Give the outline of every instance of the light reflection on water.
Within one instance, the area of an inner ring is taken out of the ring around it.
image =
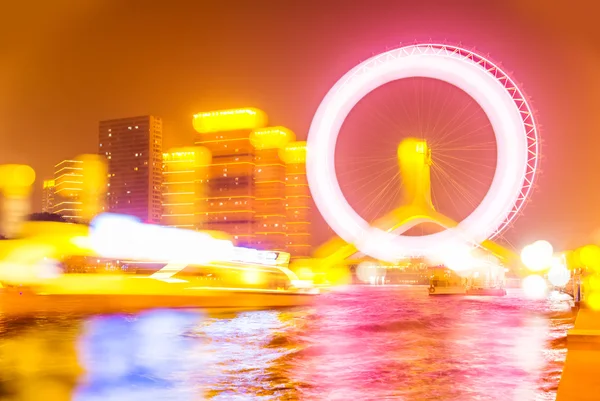
[[[553,400],[565,357],[566,331],[573,321],[568,302],[561,298],[542,301],[524,301],[517,293],[501,298],[430,297],[422,288],[358,288],[323,295],[316,306],[308,308],[245,312],[226,315],[208,315],[200,311],[151,311],[143,313],[86,317],[64,315],[14,319],[0,316],[0,400],[10,400],[147,401],[154,400],[380,400],[384,399],[425,400]]]

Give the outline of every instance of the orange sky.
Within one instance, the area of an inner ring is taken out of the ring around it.
[[[184,1],[58,0],[51,2],[27,0],[5,4],[0,19],[0,163],[18,162],[32,164],[40,178],[51,176],[54,163],[80,153],[96,151],[98,120],[144,114],[160,115],[165,121],[166,146],[186,144],[192,137],[191,114],[202,110],[243,106],[262,107],[269,115],[272,123],[287,125],[303,139],[319,102],[332,84],[355,64],[387,48],[414,41],[447,40],[488,53],[514,76],[531,98],[544,140],[542,170],[532,202],[506,237],[519,246],[541,237],[551,240],[558,248],[584,243],[600,225],[600,189],[596,175],[600,139],[598,131],[600,116],[600,38],[595,1],[570,1],[558,9],[552,1],[499,0],[495,1],[370,0],[242,1]],[[315,244],[326,238],[326,231],[320,229]]]

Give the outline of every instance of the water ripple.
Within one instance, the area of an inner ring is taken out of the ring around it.
[[[518,292],[499,298],[431,297],[421,287],[361,288],[322,295],[314,307],[209,315],[200,311],[159,311],[101,316],[50,315],[21,318],[0,317],[0,399],[5,400],[171,400],[460,400],[544,401],[554,399],[566,353],[566,331],[573,323],[569,302],[560,296],[534,302],[524,300]]]

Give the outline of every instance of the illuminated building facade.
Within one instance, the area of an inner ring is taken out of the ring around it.
[[[54,197],[55,180],[51,179],[49,180],[44,180],[42,190],[42,203],[41,208],[42,212],[49,213],[53,213]]]
[[[201,225],[200,214],[205,211],[206,201],[206,190],[208,175],[208,169],[211,157],[209,150],[203,147],[192,147],[188,148],[173,149],[163,155],[163,204],[161,224],[167,226],[189,229],[199,229]]]
[[[295,134],[290,130],[284,127],[268,127],[255,130],[250,134],[250,141],[254,148],[254,159],[255,163],[254,172],[254,217],[255,221],[254,236],[254,247],[258,249],[282,251],[286,251],[286,220],[285,197],[286,187],[285,182],[286,170],[285,165],[279,156],[279,149],[285,147],[287,143],[295,140]]]
[[[160,223],[162,213],[161,198],[162,174],[162,119],[152,116],[141,116],[113,120],[101,121],[99,125],[99,154],[106,157],[108,170],[107,177],[106,207],[107,211],[134,216],[147,223]]]
[[[202,229],[227,232],[241,246],[253,246],[254,238],[254,173],[255,169],[254,150],[249,138],[252,130],[262,128],[267,125],[267,116],[263,111],[252,108],[225,110],[200,113],[194,116],[193,125],[198,134],[194,145],[206,147],[212,155],[212,162],[209,168],[205,198],[200,200],[205,202],[205,210],[201,216]]]
[[[54,166],[55,169],[54,173],[53,202],[52,212],[60,215],[69,220],[76,221],[80,219],[82,214],[82,203],[81,199],[83,188],[83,162],[79,160],[64,160]]]
[[[290,253],[294,258],[299,257],[309,257],[311,253],[311,247],[310,243],[311,231],[310,215],[311,209],[311,197],[306,174],[306,142],[291,142],[279,151],[281,159],[285,162],[285,200],[286,222],[286,251]]]

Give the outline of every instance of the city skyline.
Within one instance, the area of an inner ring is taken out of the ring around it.
[[[254,15],[242,4],[238,4],[231,16],[231,24],[241,23],[249,17],[259,21],[247,35],[245,51],[237,44],[236,37],[209,23],[195,31],[178,28],[196,9],[190,5],[174,7],[167,12],[157,4],[143,10],[152,21],[163,21],[171,29],[154,48],[154,33],[144,40],[135,32],[138,20],[129,18],[136,11],[126,6],[81,6],[66,14],[58,7],[63,19],[76,19],[85,22],[63,31],[52,31],[40,21],[44,12],[43,6],[29,19],[36,29],[26,38],[27,56],[10,47],[14,58],[5,67],[4,79],[10,79],[3,102],[2,131],[8,140],[0,155],[3,162],[24,162],[32,165],[38,173],[35,210],[40,208],[41,179],[51,177],[50,165],[75,154],[86,153],[95,147],[94,128],[99,120],[132,115],[155,114],[165,118],[165,132],[173,133],[164,148],[186,144],[193,134],[189,118],[200,110],[252,106],[268,110],[275,124],[286,124],[304,140],[316,108],[326,91],[349,67],[377,52],[402,42],[433,39],[460,42],[490,54],[515,75],[533,101],[544,140],[542,174],[524,215],[506,235],[518,247],[542,235],[562,248],[587,242],[597,227],[595,216],[587,216],[600,197],[593,184],[593,153],[598,144],[591,134],[595,128],[594,110],[598,102],[590,98],[600,83],[593,70],[598,53],[591,44],[595,34],[588,19],[575,23],[577,8],[536,8],[537,2],[517,2],[480,6],[472,4],[468,11],[459,13],[439,2],[426,1],[419,5],[399,7],[390,2],[366,15],[350,10],[342,14],[336,5],[310,5],[305,9],[271,10],[266,16]],[[102,12],[113,12],[116,7],[120,12],[115,30],[104,35],[88,35],[90,45],[76,38],[90,32],[101,32]],[[41,76],[32,82],[25,81],[18,71],[27,65],[36,65]],[[46,33],[63,44],[38,54],[40,43]],[[157,63],[137,75],[135,65],[142,60],[156,59]],[[57,97],[52,105],[38,103],[38,93]],[[111,51],[95,66],[97,59],[94,47]],[[130,53],[124,44],[139,44],[145,53]],[[280,50],[285,57],[266,59],[264,55]],[[36,119],[27,120],[19,109],[35,112]],[[208,20],[215,9],[206,7],[201,15]],[[331,233],[327,230],[317,230],[325,234],[314,240],[317,245]],[[58,68],[61,58],[72,59],[74,63]],[[566,164],[578,173],[568,175],[563,172]],[[114,59],[122,60],[116,67],[104,68]],[[318,215],[314,213],[317,227],[326,228]],[[198,39],[220,37],[218,44]],[[561,31],[552,27],[557,20],[563,21]],[[535,13],[541,17],[534,24],[528,17]],[[43,54],[47,63],[33,63]],[[424,9],[432,9],[427,18],[422,17]],[[31,147],[30,135],[40,146]],[[96,68],[105,69],[97,80]],[[121,44],[114,35],[120,35],[126,39]],[[278,37],[268,34],[277,27]],[[555,86],[546,89],[546,82],[553,82]],[[336,33],[332,33],[331,24],[337,24]],[[64,88],[55,85],[64,81]]]
[[[600,196],[596,162],[600,148],[600,38],[598,1],[485,0],[258,0],[144,1],[136,0],[28,0],[4,4],[0,26],[0,398],[4,400],[93,401],[101,399],[268,399],[527,400],[587,401],[599,398],[600,344]]]

